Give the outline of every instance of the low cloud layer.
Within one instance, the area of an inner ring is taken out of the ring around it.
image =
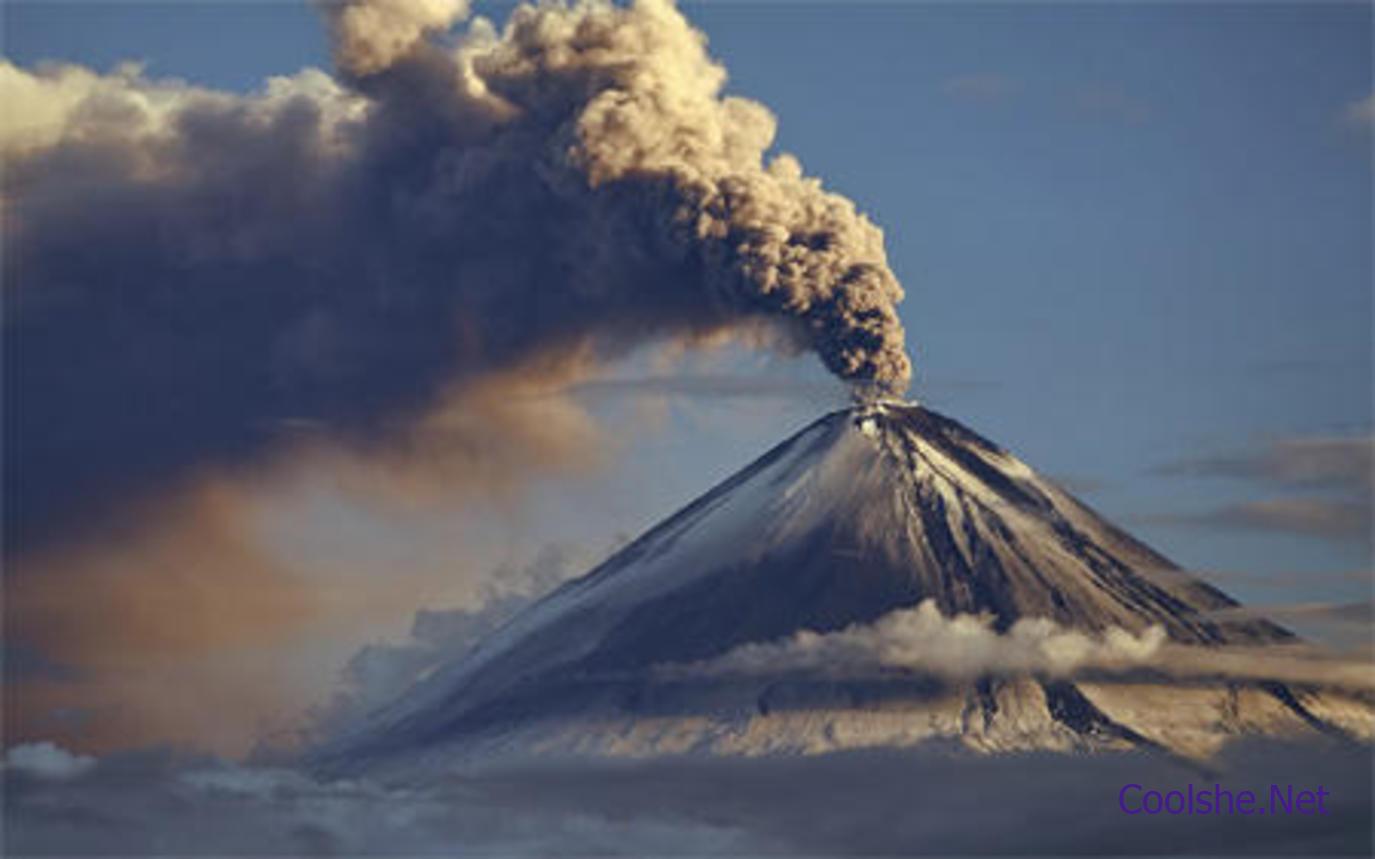
[[[963,854],[1076,855],[1261,855],[1368,854],[1372,848],[1371,749],[1330,745],[1290,746],[1258,743],[1237,745],[1216,762],[1217,772],[1204,775],[1163,756],[1139,753],[1074,756],[1043,754],[994,756],[891,750],[803,758],[671,759],[650,762],[540,763],[521,769],[462,775],[438,782],[385,786],[367,781],[324,782],[291,768],[247,767],[147,752],[114,755],[58,774],[35,764],[29,750],[11,749],[6,762],[5,850],[18,854],[107,855],[940,855]],[[1326,816],[1125,816],[1117,804],[1120,790],[1132,783],[1157,790],[1212,787],[1268,793],[1271,783],[1327,791]]]
[[[993,629],[993,616],[958,615],[947,619],[930,599],[913,608],[892,611],[871,625],[855,625],[830,634],[804,630],[780,642],[746,644],[716,659],[686,669],[708,673],[764,673],[801,671],[849,674],[881,668],[918,668],[944,676],[967,679],[986,674],[1046,673],[1059,676],[1090,667],[1127,667],[1147,662],[1160,648],[1166,638],[1163,627],[1152,627],[1138,635],[1116,627],[1099,636],[1068,629],[1042,618],[1020,620],[1003,635]]]
[[[1343,656],[1307,646],[1227,647],[1188,646],[1168,642],[1163,628],[1152,627],[1139,634],[1113,627],[1097,635],[1064,627],[1044,618],[1021,619],[1003,635],[994,630],[992,616],[959,615],[946,618],[929,599],[915,608],[895,611],[869,625],[854,625],[830,634],[803,630],[778,642],[746,644],[708,662],[662,667],[668,674],[774,674],[795,672],[852,675],[889,669],[904,669],[964,680],[987,674],[1004,675],[1031,674],[1060,677],[1092,672],[1097,674],[1147,669],[1175,676],[1195,678],[1228,678],[1326,684],[1355,689],[1375,689],[1375,664],[1369,654]]]

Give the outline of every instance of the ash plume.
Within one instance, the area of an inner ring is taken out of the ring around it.
[[[791,155],[770,156],[776,121],[763,105],[721,92],[727,76],[697,33],[668,0],[517,7],[501,31],[482,18],[451,34],[467,11],[464,0],[364,0],[325,6],[338,74],[307,70],[244,97],[146,77],[130,66],[104,76],[71,65],[27,70],[0,63],[0,92],[10,109],[0,141],[7,168],[0,188],[5,214],[7,547],[25,549],[71,535],[127,498],[156,492],[205,470],[266,462],[294,440],[273,427],[304,424],[363,451],[385,446],[397,427],[423,419],[487,379],[588,378],[602,364],[644,344],[689,344],[769,330],[778,349],[814,351],[832,372],[861,389],[900,394],[911,372],[895,307],[903,292],[886,262],[882,233],[845,198],[823,189]]]

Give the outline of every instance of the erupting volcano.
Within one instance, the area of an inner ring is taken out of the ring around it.
[[[1249,734],[1370,736],[1373,706],[1368,690],[1202,670],[1182,679],[1145,658],[1160,646],[1196,653],[1282,649],[1296,637],[1268,620],[1224,620],[1236,602],[1123,532],[1004,450],[950,419],[911,403],[883,401],[830,413],[799,432],[590,571],[535,603],[465,657],[441,669],[320,756],[328,767],[442,766],[514,752],[633,755],[805,753],[944,740],[982,751],[1151,747],[1197,756],[1210,753],[1230,737]],[[881,638],[906,623],[918,625],[899,642],[906,661],[851,659],[871,629]],[[966,664],[975,643],[1005,655],[953,672],[940,665],[942,641]],[[1072,672],[1057,655],[1070,650]]]

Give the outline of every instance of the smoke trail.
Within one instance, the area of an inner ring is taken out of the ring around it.
[[[305,425],[362,450],[378,447],[487,377],[584,379],[602,363],[646,343],[689,344],[768,329],[777,348],[813,350],[833,373],[864,389],[903,391],[911,372],[895,307],[903,293],[885,261],[882,233],[843,197],[827,192],[789,155],[766,159],[776,124],[763,105],[721,94],[726,72],[707,53],[704,40],[667,0],[518,7],[501,32],[479,18],[455,40],[447,30],[467,13],[464,0],[368,0],[325,7],[339,75],[306,71],[243,97],[145,78],[130,67],[104,77],[73,66],[26,71],[0,63],[0,94],[11,108],[0,142],[7,166],[1,192],[5,209],[7,546],[23,548],[62,538],[132,495],[158,491],[205,468],[259,462],[293,442],[284,425]]]

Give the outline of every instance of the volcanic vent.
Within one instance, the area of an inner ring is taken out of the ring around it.
[[[604,754],[807,752],[948,738],[980,750],[1162,746],[1204,754],[1233,734],[1313,731],[1366,734],[1372,731],[1369,696],[1264,682],[1182,682],[1156,676],[1092,681],[994,672],[960,682],[919,670],[849,675],[833,672],[751,676],[665,671],[666,666],[701,666],[748,646],[860,628],[927,602],[943,616],[983,615],[998,634],[1037,617],[1088,635],[1153,633],[1173,644],[1205,648],[1283,644],[1293,636],[1267,620],[1217,620],[1235,602],[1120,530],[1010,454],[954,421],[911,403],[889,401],[833,412],[805,428],[592,570],[534,604],[464,658],[436,672],[356,732],[322,752],[321,760],[350,768],[384,763],[451,762],[512,750]]]

